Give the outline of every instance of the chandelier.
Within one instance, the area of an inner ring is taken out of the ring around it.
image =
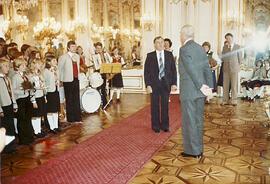
[[[87,25],[87,21],[85,20],[79,19],[75,19],[77,20],[70,21],[68,22],[66,27],[65,28],[65,32],[66,36],[70,39],[75,40],[75,37],[76,33],[81,33],[85,32],[86,27]]]
[[[29,9],[38,5],[38,0],[0,0],[0,4],[9,5],[13,6],[16,9],[24,10]]]
[[[154,26],[155,21],[155,17],[149,13],[145,13],[141,18],[141,23],[146,31],[151,31]]]
[[[19,33],[23,33],[27,31],[28,27],[28,23],[29,21],[27,17],[25,16],[18,15],[20,16],[14,18],[16,19],[13,20],[14,24],[14,28],[17,30],[18,30]]]
[[[0,28],[4,34],[6,40],[9,40],[11,37],[11,32],[12,28],[11,30],[11,25],[9,20],[5,20],[5,22],[4,20],[0,26]]]
[[[34,36],[33,34],[34,39],[39,40],[44,40],[42,39],[47,38],[52,39],[57,37],[60,33],[61,28],[61,24],[58,22],[56,22],[54,18],[45,18],[41,21],[43,22],[38,22],[36,26],[32,29],[34,29]]]

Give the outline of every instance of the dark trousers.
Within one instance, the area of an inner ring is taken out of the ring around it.
[[[33,105],[30,100],[30,97],[28,96],[29,97],[17,99],[18,110],[17,115],[17,126],[18,130],[19,144],[27,144],[32,143],[34,139],[33,136],[33,129],[31,120],[32,116],[33,109]]]
[[[264,80],[266,81],[262,81],[262,85],[270,85],[270,81],[268,80]]]
[[[81,117],[80,100],[80,96],[79,81],[77,78],[73,78],[75,79],[71,82],[63,82],[65,95],[66,103],[67,121],[70,122],[78,122],[82,120]]]
[[[181,101],[181,112],[182,128],[183,142],[184,152],[188,154],[197,155],[201,154],[203,151],[203,131],[204,111],[204,98],[196,98],[198,99],[182,100]]]
[[[169,124],[168,107],[169,95],[169,91],[165,85],[165,82],[163,81],[159,81],[159,83],[157,86],[157,88],[154,88],[152,93],[151,96],[151,115],[152,129],[155,130],[161,130],[159,129],[165,130],[169,130]],[[161,107],[161,120],[160,117],[160,105]]]
[[[261,87],[263,85],[262,81],[258,80],[254,80],[254,81],[247,82],[249,83],[247,84],[249,88],[254,89],[254,87]]]
[[[12,104],[8,106],[2,106],[3,111],[4,115],[4,117],[1,117],[0,125],[1,129],[3,126],[6,130],[6,135],[13,136],[15,136],[15,130],[14,121],[14,117],[13,104]],[[10,150],[14,149],[14,141],[11,142],[11,143],[6,146],[3,152],[8,152]]]
[[[103,80],[103,84],[99,87],[97,88],[100,92],[101,93],[102,103],[104,107],[107,103],[107,99],[106,86],[106,74],[101,74]]]
[[[15,134],[14,117],[13,104],[11,104],[11,105],[2,107],[4,115],[4,117],[1,117],[0,127],[4,127],[6,130],[6,135],[14,136]]]

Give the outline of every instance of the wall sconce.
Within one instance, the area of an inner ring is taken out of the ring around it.
[[[223,20],[226,24],[227,26],[232,28],[232,29],[239,25],[242,25],[243,23],[242,17],[244,17],[241,14],[234,11],[229,11],[228,13],[223,16]]]
[[[144,30],[148,31],[152,31],[153,25],[154,27],[155,17],[147,13],[145,14],[141,17],[141,23],[144,29]]]

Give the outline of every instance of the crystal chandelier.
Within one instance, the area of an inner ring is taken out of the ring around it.
[[[33,28],[34,30],[34,36],[33,34],[34,39],[38,40],[42,40],[47,37],[48,38],[52,39],[56,37],[60,34],[61,26],[62,25],[58,22],[56,22],[54,18],[45,18],[41,21],[43,22],[38,22],[37,25]]]

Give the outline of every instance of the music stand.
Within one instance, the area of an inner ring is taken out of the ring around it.
[[[100,73],[103,74],[107,74],[111,76],[112,76],[111,79],[112,81],[113,76],[111,75],[121,73],[122,65],[121,63],[103,63],[101,64]],[[112,99],[111,98],[103,108],[103,110],[105,110],[107,106],[108,106]],[[111,80],[111,86],[110,86],[112,89],[112,82]]]

